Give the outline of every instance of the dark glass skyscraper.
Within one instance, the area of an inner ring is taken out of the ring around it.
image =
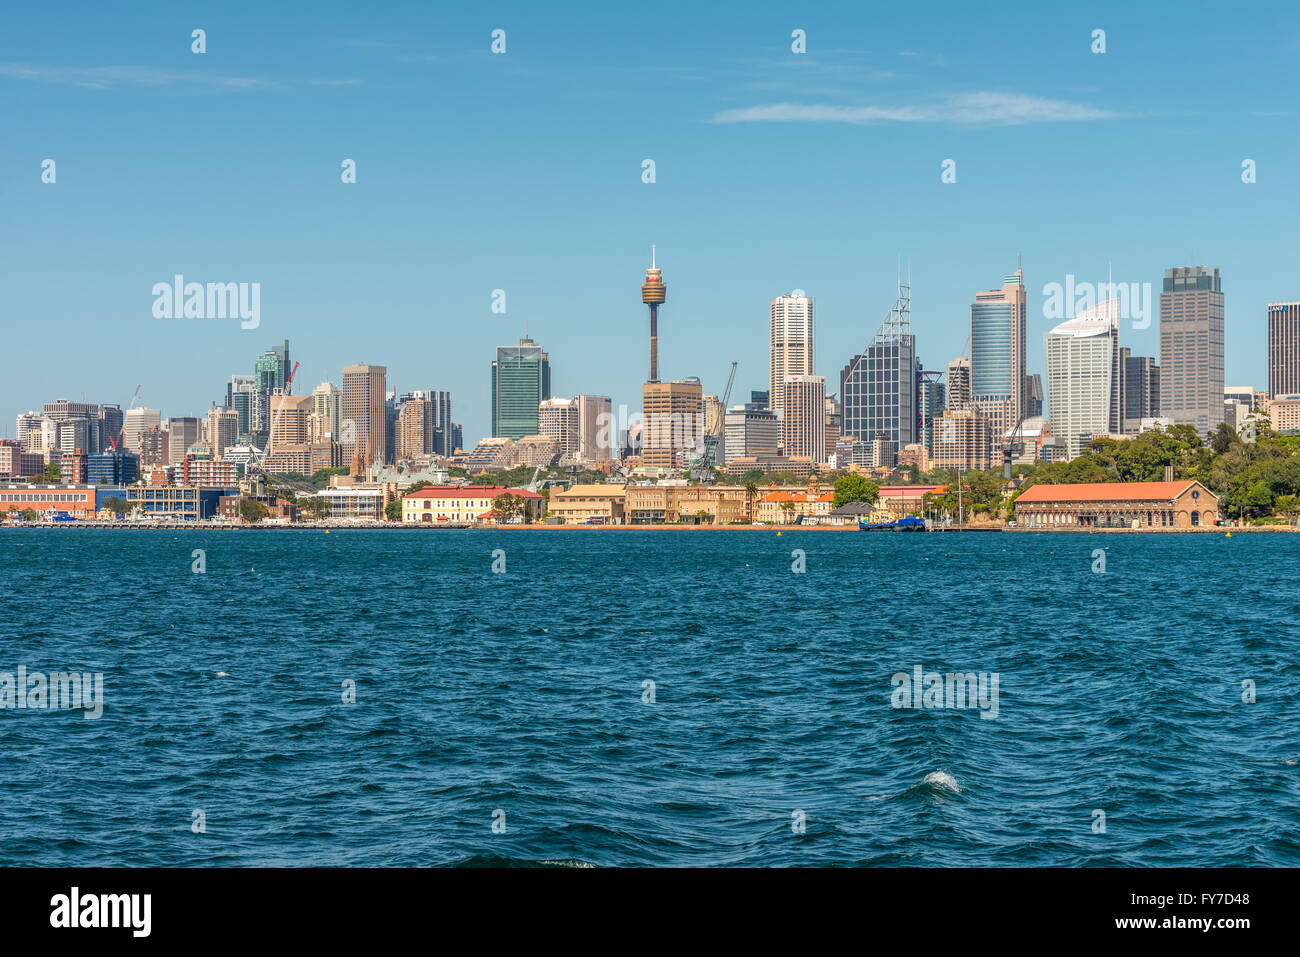
[[[536,342],[526,337],[513,346],[498,347],[496,358],[492,364],[492,436],[516,439],[538,434],[539,422],[538,415],[540,402],[551,397],[549,357]]]

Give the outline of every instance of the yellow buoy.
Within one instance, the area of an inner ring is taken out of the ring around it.
[[[1231,533],[1230,531],[1225,533],[1225,537],[1232,537]]]
[[[778,531],[777,534],[779,538],[782,534],[782,532]]]
[[[330,530],[329,529],[325,529],[325,534],[329,534]]]

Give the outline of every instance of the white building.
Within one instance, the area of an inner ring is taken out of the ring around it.
[[[1119,300],[1112,300],[1084,311],[1064,322],[1045,335],[1048,403],[1052,435],[1065,447],[1068,460],[1077,457],[1093,436],[1111,434],[1119,415],[1118,368],[1119,358]]]
[[[558,455],[570,461],[578,456],[581,447],[580,438],[580,408],[576,400],[561,398],[551,398],[540,401],[538,409],[539,434],[554,441]]]
[[[779,413],[783,410],[783,384],[789,376],[806,376],[814,374],[814,301],[797,289],[791,294],[773,299],[770,304],[770,351],[769,406]]]
[[[124,412],[124,419],[122,448],[127,452],[139,453],[140,434],[154,427],[161,428],[161,415],[160,410],[138,407],[129,409]]]

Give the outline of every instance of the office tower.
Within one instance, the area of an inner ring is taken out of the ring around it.
[[[993,438],[987,416],[972,405],[956,409],[950,408],[936,419],[932,463],[935,469],[968,470],[987,470],[992,467]]]
[[[99,436],[98,451],[112,451],[119,442],[124,423],[123,412],[120,406],[115,404],[105,404],[100,407],[98,415]]]
[[[1160,413],[1177,424],[1191,424],[1205,437],[1223,421],[1224,350],[1224,300],[1219,269],[1201,266],[1173,267],[1165,271],[1160,303]]]
[[[882,433],[889,436],[899,447],[917,442],[918,415],[917,410],[918,371],[914,336],[910,328],[910,283],[900,279],[897,298],[865,352],[855,357],[841,373],[840,380],[844,419],[843,434],[864,441],[872,441]]]
[[[1271,396],[1300,393],[1300,302],[1277,302],[1268,304],[1268,391]]]
[[[33,432],[39,435],[41,428],[41,423],[46,420],[44,415],[33,410],[24,413],[20,413],[16,416],[15,437],[21,444],[23,448],[31,448],[29,437]]]
[[[445,390],[430,390],[427,394],[432,406],[432,446],[430,451],[439,456],[450,456],[454,450],[452,439],[452,392]]]
[[[282,340],[280,344],[271,348],[255,361],[254,374],[255,388],[267,395],[286,391],[290,373],[288,340]]]
[[[1077,457],[1093,436],[1110,434],[1119,420],[1120,393],[1118,389],[1119,323],[1119,300],[1112,300],[1093,307],[1062,323],[1045,335],[1048,400],[1051,417],[1051,432],[1058,444],[1065,443],[1067,460]]]
[[[328,440],[338,441],[341,429],[342,391],[330,381],[323,381],[311,392],[311,411],[315,418],[317,431],[311,439],[316,442]]]
[[[385,399],[385,438],[384,442],[385,454],[383,458],[375,461],[381,461],[387,464],[394,464],[398,437],[398,419],[400,408],[395,387]]]
[[[90,427],[90,420],[83,417],[55,419],[57,446],[64,455],[80,450],[84,451],[89,447]]]
[[[580,409],[576,400],[560,398],[550,398],[539,403],[538,416],[538,434],[555,442],[557,455],[573,458],[578,455],[580,447]]]
[[[464,450],[463,431],[463,425],[459,423],[454,423],[452,427],[452,440],[451,447],[453,452]]]
[[[112,449],[89,455],[87,459],[87,470],[86,483],[92,485],[129,485],[139,480],[139,456],[132,453]]]
[[[1160,416],[1159,397],[1159,368],[1154,357],[1131,355],[1130,349],[1122,348],[1124,403],[1124,414],[1123,433],[1138,435],[1143,418]]]
[[[783,386],[788,377],[812,375],[815,371],[814,360],[814,301],[797,290],[792,293],[772,300],[770,304],[770,323],[769,394],[773,409],[780,414],[782,410]]]
[[[53,402],[44,403],[44,415],[56,421],[78,418],[88,419],[97,417],[99,409],[98,404],[71,401],[65,398],[60,398]]]
[[[644,466],[673,469],[687,463],[678,460],[702,450],[703,434],[703,393],[699,380],[694,378],[667,382],[647,382],[643,387],[642,458]]]
[[[201,435],[201,421],[196,417],[173,417],[168,419],[166,429],[169,435],[168,443],[169,451],[169,464],[176,466],[183,464],[186,455],[192,446],[200,441]]]
[[[739,457],[751,457],[760,454],[777,454],[780,444],[782,423],[774,411],[754,403],[733,405],[727,412],[724,421],[724,443],[725,461],[729,463]]]
[[[942,379],[943,373],[936,371],[918,371],[918,403],[919,441],[923,446],[927,453],[933,454],[934,448],[933,442],[935,421],[942,415],[946,408],[946,388]]]
[[[1025,417],[1025,351],[1026,295],[1022,270],[1018,268],[1015,273],[1005,276],[1000,289],[977,293],[970,310],[970,357],[971,401],[979,407],[989,421],[992,440],[997,443],[1007,431],[1014,430]]]
[[[611,398],[607,396],[582,394],[574,397],[578,407],[579,457],[584,463],[596,465],[610,460],[615,456],[617,442],[616,427],[613,419]]]
[[[766,391],[751,390],[751,401],[745,405],[746,409],[771,409],[771,395],[770,391]]]
[[[538,409],[541,402],[551,397],[549,355],[535,342],[525,336],[515,346],[499,347],[492,365],[492,436],[517,439],[538,433]]]
[[[386,403],[385,399],[386,367],[363,364],[343,367],[341,439],[344,461],[351,461],[357,453],[369,457],[369,462],[362,465],[386,462]]]
[[[824,377],[811,375],[787,376],[782,385],[781,406],[783,451],[786,457],[805,456],[811,458],[814,465],[826,460],[824,412],[826,394]]]
[[[288,445],[297,446],[310,444],[311,437],[308,419],[312,405],[312,397],[277,394],[270,397],[271,426],[267,449],[269,453]]]
[[[1026,377],[1025,398],[1025,419],[1042,417],[1044,413],[1045,396],[1042,378],[1040,374],[1031,374]]]
[[[238,433],[238,415],[234,410],[215,406],[209,410],[205,431],[206,440],[212,448],[215,456],[219,458],[224,455],[226,449],[236,444]]]
[[[231,376],[227,383],[224,407],[235,411],[238,416],[237,435],[246,435],[257,430],[257,424],[253,418],[253,404],[249,398],[257,390],[254,376],[239,374]]]
[[[84,428],[63,428],[59,435],[68,436],[74,433],[78,436],[74,445],[68,446],[61,437],[58,441],[61,449],[67,453],[77,448],[87,453],[99,450],[100,435],[98,415],[99,408],[98,404],[72,401],[65,398],[61,398],[53,402],[44,403],[44,415],[57,423],[68,422],[74,420],[84,422]]]
[[[959,357],[952,360],[947,366],[947,408],[955,410],[965,408],[970,405],[972,399],[971,382],[971,366],[970,359],[966,357]]]
[[[129,409],[124,412],[123,440],[122,445],[124,451],[140,452],[140,436],[145,430],[155,427],[161,429],[161,417],[160,410],[138,407]]]
[[[433,403],[427,398],[411,395],[401,403],[398,415],[396,459],[403,460],[431,453],[433,444]]]
[[[655,257],[655,248],[652,244],[652,265],[647,271],[642,288],[642,301],[649,306],[650,319],[649,362],[649,382],[658,382],[658,353],[657,316],[658,306],[664,303],[666,298],[666,285],[662,282],[661,270],[657,268]]]

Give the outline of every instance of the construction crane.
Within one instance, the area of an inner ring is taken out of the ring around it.
[[[116,451],[125,431],[125,411],[123,414],[123,425],[117,436],[110,440],[111,448]],[[130,411],[133,408],[141,388],[141,384],[138,384],[129,403],[126,411]]]
[[[725,416],[736,373],[738,362],[732,361],[726,386],[721,398],[719,418],[713,433],[704,435],[704,450],[693,471],[694,476],[701,481],[708,481],[712,479],[712,465],[715,451],[718,445],[725,438]]]

